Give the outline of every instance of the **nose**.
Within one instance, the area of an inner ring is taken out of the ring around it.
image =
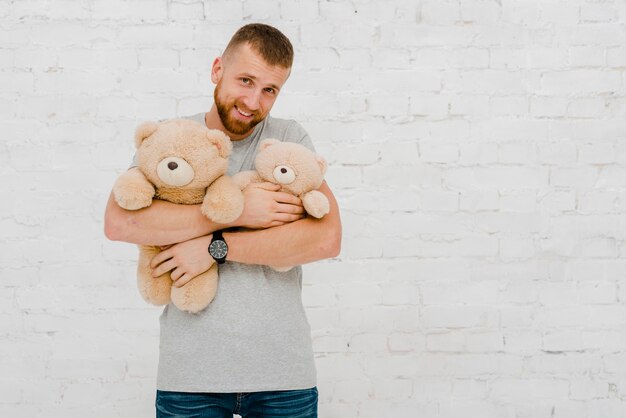
[[[171,170],[175,170],[178,166],[179,165],[175,162],[169,162],[168,164],[168,168]]]
[[[246,95],[244,99],[244,103],[248,110],[253,111],[257,111],[260,107],[261,91],[259,90],[255,90],[250,92]]]

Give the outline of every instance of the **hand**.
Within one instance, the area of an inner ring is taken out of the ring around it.
[[[305,213],[301,200],[297,197],[288,193],[280,192],[280,186],[269,182],[263,183],[252,183],[243,190],[245,203],[243,212],[237,220],[233,223],[237,226],[253,229],[260,229],[283,225],[303,218]]]
[[[186,241],[173,245],[156,255],[151,261],[150,265],[153,270],[152,277],[157,277],[171,270],[170,276],[173,281],[173,285],[177,287],[181,287],[198,275],[206,271],[212,266],[215,261],[208,252],[208,246],[210,243],[212,236],[208,235]]]

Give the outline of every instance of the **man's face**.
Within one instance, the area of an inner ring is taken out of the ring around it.
[[[215,105],[224,128],[232,134],[239,136],[249,134],[255,126],[268,115],[277,97],[279,92],[289,75],[290,69],[269,65],[255,52],[247,45],[242,45],[225,58],[217,58],[213,65],[212,79],[216,84],[214,95]]]

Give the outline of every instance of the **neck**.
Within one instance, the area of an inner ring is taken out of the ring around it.
[[[252,132],[252,130],[242,135],[235,134],[227,130],[223,125],[220,118],[215,105],[212,106],[209,112],[205,113],[205,125],[210,129],[217,129],[222,131],[228,135],[232,141],[237,141],[245,138],[249,136]]]

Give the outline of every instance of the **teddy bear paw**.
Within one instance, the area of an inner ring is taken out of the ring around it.
[[[328,200],[326,196],[322,193],[315,190],[305,194],[302,198],[303,205],[307,213],[312,216],[316,218],[321,218],[328,213],[330,209]]]

